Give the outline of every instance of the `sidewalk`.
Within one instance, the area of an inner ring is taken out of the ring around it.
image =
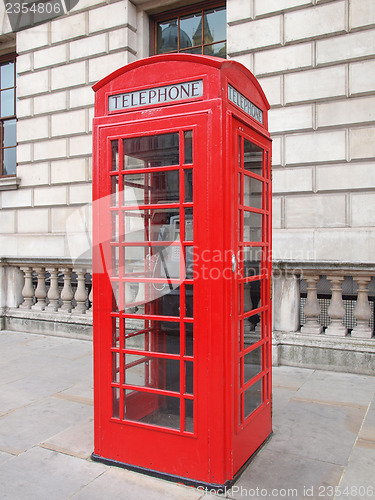
[[[0,499],[23,500],[63,500],[72,498],[76,500],[194,500],[214,498],[214,494],[93,462],[89,458],[93,449],[92,342],[29,334],[0,331]],[[274,434],[267,444],[250,464],[233,488],[224,495],[236,499],[251,498],[313,498],[355,500],[375,499],[375,377],[278,366],[274,371],[273,412]]]

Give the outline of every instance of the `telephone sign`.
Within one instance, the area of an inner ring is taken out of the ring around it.
[[[93,459],[193,485],[216,487],[229,486],[271,433],[271,309],[270,296],[271,258],[271,142],[267,127],[268,102],[256,78],[240,63],[212,57],[180,53],[160,55],[137,61],[119,69],[96,84],[93,154],[93,211],[94,403],[95,448]]]

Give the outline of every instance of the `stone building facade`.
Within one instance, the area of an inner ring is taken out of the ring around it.
[[[374,328],[375,222],[373,211],[375,203],[375,4],[372,0],[227,0],[227,57],[243,63],[259,80],[271,105],[269,120],[273,143],[273,253],[275,273],[274,286],[274,362],[369,373],[375,366]],[[89,335],[91,318],[86,300],[90,267],[92,123],[94,96],[91,86],[110,72],[132,61],[150,55],[153,15],[197,3],[191,1],[151,0],[115,1],[81,0],[68,14],[35,27],[12,33],[3,5],[0,44],[0,56],[17,53],[17,174],[12,177],[0,177],[0,314],[2,327],[60,334]],[[65,284],[58,289],[58,275]],[[72,271],[76,287],[71,288]]]

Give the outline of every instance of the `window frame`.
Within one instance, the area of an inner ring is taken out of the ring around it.
[[[16,61],[17,55],[14,51],[14,53],[7,54],[0,56],[0,66],[6,63],[13,62],[14,66],[14,85],[11,87],[7,87],[3,89],[0,81],[0,91],[10,89],[14,89],[14,113],[15,114],[3,117],[1,115],[1,108],[0,111],[0,179],[12,178],[16,177],[16,172],[9,174],[4,174],[4,149],[8,149],[3,145],[4,131],[4,123],[15,119],[17,123],[17,114],[16,107],[17,97],[16,93],[17,85],[16,81],[17,77],[16,68]],[[15,145],[9,147],[14,147],[17,151],[17,139]],[[16,160],[15,168],[17,169],[17,158]]]
[[[179,18],[184,16],[209,10],[223,7],[227,8],[227,2],[224,0],[213,0],[209,1],[196,3],[183,7],[173,9],[150,16],[150,55],[157,55],[157,24],[160,22],[166,21],[175,17]],[[179,51],[179,47],[177,50],[166,52],[163,53],[190,53],[186,50]],[[202,43],[202,55],[205,47],[213,44],[206,44]],[[214,43],[227,42],[227,38],[224,40],[220,40]]]

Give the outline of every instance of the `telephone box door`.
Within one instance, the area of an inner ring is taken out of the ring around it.
[[[104,272],[98,275],[100,295],[99,322],[102,333],[98,339],[96,355],[100,358],[95,375],[99,402],[96,406],[95,425],[97,435],[95,455],[116,458],[123,463],[163,472],[196,478],[207,472],[208,456],[208,411],[205,399],[207,393],[205,357],[204,314],[207,297],[204,280],[194,272],[195,248],[207,247],[205,226],[207,214],[203,203],[197,204],[197,185],[201,201],[205,199],[207,150],[207,113],[135,123],[102,127],[99,133],[102,168],[100,173],[97,211],[98,231],[100,238],[99,250]]]
[[[272,275],[271,260],[271,192],[270,153],[271,141],[239,121],[233,120],[232,136],[234,153],[232,163],[235,177],[234,226],[235,242],[238,259],[238,266],[234,281],[234,298],[233,303],[235,323],[234,348],[234,439],[233,443],[234,471],[238,470],[271,433],[271,300],[270,279]]]

